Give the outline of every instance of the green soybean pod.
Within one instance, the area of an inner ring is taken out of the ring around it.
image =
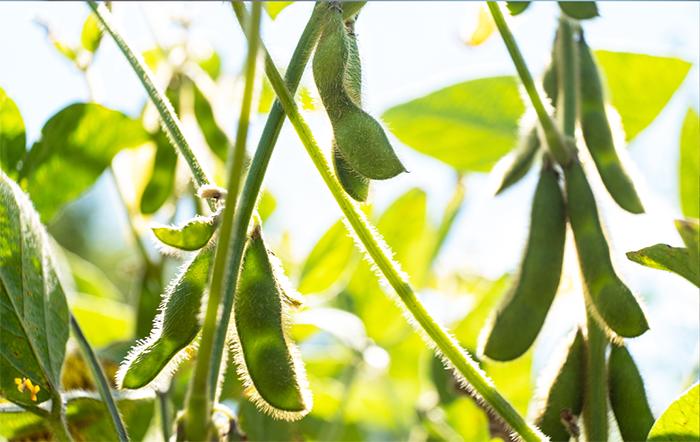
[[[552,47],[551,60],[544,73],[543,78],[543,88],[552,105],[556,108],[557,104],[559,83],[558,74],[558,56],[557,49],[559,45],[558,40],[559,31],[557,29]]]
[[[528,350],[538,335],[555,296],[560,282],[566,236],[566,221],[565,204],[556,174],[550,161],[545,160],[532,203],[531,220],[528,239],[517,282],[496,314],[491,327],[486,334],[483,350],[484,355],[494,360],[505,361],[517,358]]]
[[[559,1],[558,4],[563,12],[570,17],[578,20],[591,19],[599,16],[597,6],[595,1]]]
[[[582,34],[578,44],[579,48],[580,72],[580,124],[586,145],[595,163],[601,178],[607,190],[620,207],[634,214],[644,213],[644,209],[631,179],[625,170],[614,145],[612,131],[606,113],[601,79],[590,49],[585,42]]]
[[[494,167],[492,172],[496,185],[495,195],[499,194],[522,179],[531,168],[537,153],[540,149],[541,145],[536,125],[523,137],[519,141],[519,143],[515,150],[507,155]]]
[[[584,343],[582,331],[578,329],[573,335],[565,338],[568,343],[561,353],[563,357],[558,363],[554,362],[552,366],[556,370],[546,394],[546,399],[542,400],[542,405],[535,418],[535,423],[543,433],[549,436],[551,441],[569,441],[571,436],[561,421],[561,414],[563,409],[569,409],[573,415],[577,416],[581,414],[583,403],[584,373]]]
[[[300,419],[310,411],[312,399],[306,380],[304,366],[297,348],[290,336],[289,304],[284,285],[284,275],[279,274],[279,265],[273,262],[262,237],[260,225],[256,222],[251,232],[244,256],[234,306],[234,317],[235,329],[233,337],[234,351],[240,377],[257,407],[272,416],[290,421]]]
[[[197,216],[180,227],[166,226],[155,226],[151,228],[157,239],[167,246],[186,251],[195,251],[200,249],[207,245],[216,231],[219,221],[219,211],[210,217]]]
[[[574,160],[568,169],[564,170],[568,202],[568,215],[574,236],[586,299],[593,308],[594,315],[618,335],[624,337],[637,337],[649,329],[647,320],[637,299],[627,286],[618,277],[613,266],[607,241],[600,222],[595,199],[579,160]]]
[[[625,346],[612,345],[608,363],[608,383],[610,404],[616,419],[621,434],[624,441],[640,441],[645,440],[655,421],[647,400],[643,380],[631,355]]]
[[[344,158],[353,169],[366,178],[381,180],[393,178],[406,170],[394,151],[382,126],[372,117],[355,104],[345,88],[345,76],[350,52],[348,38],[341,15],[342,13],[337,5],[331,4],[325,16],[323,30],[313,60],[313,72],[316,85],[331,123],[338,148]]]
[[[160,314],[156,317],[150,336],[132,349],[117,373],[117,384],[120,389],[136,389],[144,387],[153,382],[156,387],[162,387],[160,379],[156,379],[162,373],[164,378],[169,377],[181,361],[190,357],[187,349],[201,329],[201,325],[198,319],[202,300],[207,285],[212,251],[211,247],[199,251],[191,261],[185,265],[182,272],[167,289],[160,306]]]

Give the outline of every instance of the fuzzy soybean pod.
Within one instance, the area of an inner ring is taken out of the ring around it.
[[[607,325],[613,332],[622,337],[637,337],[649,329],[647,320],[637,299],[627,286],[619,279],[612,264],[609,247],[599,219],[596,202],[579,160],[574,160],[568,169],[564,170],[568,201],[568,215],[574,236],[586,299],[591,306],[595,317],[603,322],[600,327]]]
[[[341,185],[347,194],[359,202],[365,202],[368,196],[370,180],[355,171],[345,159],[341,153],[334,138],[332,144],[332,159],[335,173]],[[361,62],[354,27],[355,19],[346,21],[345,26],[347,31],[349,46],[349,58],[345,78],[345,88],[349,96],[358,107],[362,108],[361,99]]]
[[[290,336],[289,304],[285,278],[275,257],[268,251],[263,239],[260,226],[257,222],[252,230],[244,255],[234,306],[235,329],[233,339],[234,352],[240,377],[257,407],[276,418],[298,420],[310,411],[312,399],[306,380],[304,366],[297,348]]]
[[[346,72],[350,51],[348,38],[342,18],[342,12],[336,4],[331,4],[325,16],[323,30],[313,60],[313,69],[314,79],[323,103],[332,125],[334,135],[339,151],[350,166],[361,175],[370,179],[383,180],[393,178],[406,170],[394,151],[382,126],[371,116],[355,104],[345,87]]]
[[[647,400],[643,380],[627,348],[623,346],[612,345],[608,363],[608,383],[610,404],[615,416],[621,434],[624,441],[638,441],[645,440],[655,421]]]
[[[536,125],[527,132],[525,136],[521,138],[517,147],[513,152],[505,156],[493,170],[497,180],[495,195],[499,194],[518,182],[525,176],[530,169],[540,149],[541,145]]]
[[[580,72],[580,124],[586,145],[595,163],[601,178],[607,190],[620,207],[634,214],[644,213],[644,209],[631,179],[625,170],[614,145],[612,131],[606,113],[601,79],[590,49],[581,35],[581,39],[578,43],[579,48]]]
[[[162,371],[168,377],[180,361],[188,357],[187,351],[182,351],[191,344],[202,327],[198,319],[202,300],[207,284],[212,252],[211,247],[199,251],[167,289],[160,307],[160,313],[155,319],[153,329],[149,337],[132,349],[117,373],[117,383],[119,388],[134,389],[142,388],[155,380]]]
[[[561,421],[561,414],[563,409],[569,409],[574,416],[580,415],[583,407],[584,372],[584,347],[583,334],[579,328],[573,337],[567,337],[569,343],[565,350],[564,360],[553,368],[558,368],[544,400],[534,422],[541,430],[545,434],[549,436],[551,441],[570,441],[570,434]]]
[[[488,332],[482,353],[493,360],[506,361],[517,358],[528,350],[538,335],[558,289],[561,275],[566,235],[566,221],[565,204],[556,174],[550,161],[545,160],[532,203],[531,220],[528,240],[522,261],[518,281],[495,316],[492,327]]]

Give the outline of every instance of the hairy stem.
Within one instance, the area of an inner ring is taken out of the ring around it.
[[[261,47],[266,56],[266,74],[279,100],[308,153],[355,233],[371,258],[392,286],[403,303],[429,338],[431,344],[435,344],[439,350],[485,401],[526,441],[542,441],[542,435],[534,428],[529,426],[507,400],[496,391],[491,382],[468,355],[443,328],[433,320],[401,272],[398,264],[392,260],[362,213],[354,202],[347,196],[334,176],[326,159],[316,143],[308,126],[303,119],[292,96],[273,63],[263,43]],[[234,3],[233,6],[242,28],[246,30],[247,13],[243,7]]]
[[[496,1],[488,1],[487,4],[504,42],[514,63],[519,76],[535,109],[541,126],[545,134],[547,144],[552,154],[560,165],[565,166],[569,164],[571,160],[570,153],[564,139],[547,112],[530,73],[514,38]]]
[[[52,406],[49,418],[51,428],[57,440],[64,442],[73,442],[73,438],[68,429],[63,414],[64,413],[61,395],[56,391],[52,396]]]
[[[229,182],[227,190],[228,194],[228,201],[225,207],[216,251],[205,320],[194,373],[187,406],[187,432],[189,440],[202,440],[207,435],[216,388],[209,381],[210,364],[212,350],[223,353],[224,347],[213,349],[214,337],[218,319],[218,311],[221,298],[223,277],[225,272],[234,215],[236,208],[236,198],[241,180],[253,93],[259,38],[251,38],[248,43],[245,88],[235,144],[228,157]],[[253,2],[249,33],[255,36],[259,35],[262,4],[258,2]]]
[[[93,1],[87,1],[88,4],[94,12],[101,23],[112,37],[129,62],[139,78],[159,113],[163,126],[171,141],[187,162],[192,172],[198,188],[202,186],[212,184],[210,180],[189,145],[182,132],[180,123],[172,106],[162,90],[155,85],[153,74],[140,57],[135,54],[114,23],[112,15],[105,5],[99,5]],[[211,210],[215,211],[215,204],[213,200],[208,200]]]
[[[587,333],[585,357],[585,385],[583,407],[583,414],[586,437],[588,441],[603,441],[608,440],[607,383],[607,377],[605,356],[608,339],[605,334],[591,314],[587,312]]]
[[[123,422],[111,393],[108,382],[96,355],[73,314],[70,314],[70,323],[71,329],[80,347],[86,358],[87,363],[102,399],[106,405],[110,415],[120,442],[129,442],[128,436]]]

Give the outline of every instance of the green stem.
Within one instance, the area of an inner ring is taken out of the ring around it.
[[[525,62],[514,38],[496,1],[488,1],[487,4],[498,29],[514,63],[519,76],[535,109],[541,126],[544,131],[548,146],[552,154],[559,164],[563,166],[568,165],[571,160],[568,148],[561,134],[548,114]]]
[[[574,38],[574,27],[571,20],[562,14],[560,19],[558,44],[559,58],[559,78],[560,90],[559,97],[560,103],[557,107],[562,110],[562,126],[564,135],[571,138],[575,137],[575,132],[577,117],[577,96],[578,89],[577,85],[578,57],[577,48]]]
[[[245,87],[236,140],[233,150],[229,152],[229,165],[228,202],[224,210],[216,251],[205,320],[202,332],[189,400],[187,406],[187,421],[186,430],[190,440],[202,440],[207,433],[217,384],[209,382],[209,373],[216,371],[218,381],[218,370],[211,370],[211,357],[216,330],[223,278],[226,271],[226,265],[232,229],[232,223],[236,209],[236,199],[241,181],[253,93],[259,38],[250,38],[248,44],[248,49]],[[249,23],[251,28],[247,31],[252,35],[259,36],[262,4],[255,1],[252,6],[252,19]],[[224,347],[215,349],[219,354],[225,351]]]
[[[212,184],[210,180],[194,154],[182,132],[179,121],[172,106],[164,93],[155,84],[153,74],[140,57],[136,55],[118,30],[112,19],[112,15],[105,5],[99,5],[93,1],[87,1],[88,4],[94,12],[104,27],[109,33],[125,56],[139,78],[158,111],[169,139],[180,152],[187,162],[192,172],[198,188],[202,186]],[[207,200],[212,211],[216,210],[214,200]]]
[[[583,408],[583,414],[586,439],[590,441],[608,441],[607,382],[607,377],[605,356],[608,339],[594,318],[587,311],[587,331],[585,369],[585,384]]]
[[[542,436],[537,429],[529,426],[507,400],[497,392],[492,383],[469,356],[442,327],[433,320],[407,281],[407,277],[400,271],[398,263],[391,260],[389,251],[384,248],[374,229],[369,226],[365,216],[353,201],[347,196],[334,176],[326,159],[316,143],[308,125],[304,121],[291,94],[285,84],[265,48],[263,43],[261,47],[266,56],[266,74],[280,102],[308,153],[345,216],[347,221],[371,258],[394,289],[403,303],[430,339],[457,370],[485,401],[526,441],[542,441]],[[234,10],[243,30],[248,19],[246,9],[234,3]]]
[[[169,405],[169,397],[168,392],[156,392],[159,405],[161,420],[162,433],[164,442],[168,442],[170,440],[172,433],[172,418]]]
[[[52,406],[49,419],[50,424],[55,436],[58,441],[67,442],[73,442],[73,439],[67,427],[63,414],[64,413],[62,399],[59,393],[57,392],[52,395]]]
[[[117,434],[121,442],[128,442],[129,440],[125,427],[111,393],[108,382],[96,355],[73,314],[70,314],[70,325],[74,335],[79,345],[87,360],[87,364],[96,383],[99,392],[109,412]]]

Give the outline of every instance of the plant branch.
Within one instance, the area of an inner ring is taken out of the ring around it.
[[[73,442],[73,438],[68,429],[65,421],[63,418],[63,404],[61,396],[57,391],[52,394],[52,404],[49,419],[50,424],[55,436],[56,436],[57,440],[65,442]]]
[[[292,96],[283,81],[263,44],[262,49],[266,57],[265,69],[273,89],[308,153],[362,245],[430,340],[484,400],[526,441],[541,441],[543,436],[535,428],[530,427],[506,399],[498,393],[491,382],[468,355],[443,328],[432,319],[401,271],[398,264],[391,259],[388,251],[381,245],[381,241],[368,223],[365,216],[343,191],[333,174],[326,159],[316,143],[308,126],[303,119]],[[243,7],[234,3],[233,7],[242,28],[246,30],[247,13]]]
[[[216,388],[209,381],[210,363],[212,351],[223,353],[224,347],[213,349],[213,345],[216,331],[223,278],[225,273],[236,203],[243,167],[255,79],[259,38],[251,38],[248,42],[248,53],[246,63],[246,76],[244,92],[235,145],[229,152],[228,159],[229,181],[227,191],[228,201],[224,210],[215,256],[214,265],[201,341],[199,347],[187,409],[187,433],[190,440],[201,440],[207,434]],[[249,33],[255,36],[259,35],[262,6],[260,2],[253,2]],[[215,379],[218,380],[218,369],[217,374]]]
[[[128,442],[129,440],[125,427],[113,398],[103,370],[89,342],[83,333],[74,315],[71,312],[70,319],[70,325],[74,335],[78,342],[80,347],[86,358],[87,364],[96,383],[99,392],[109,412],[120,442]]]
[[[101,23],[109,33],[125,56],[139,78],[159,113],[164,129],[168,135],[170,140],[186,160],[192,172],[198,188],[202,186],[212,184],[210,180],[189,145],[181,130],[180,123],[171,104],[163,92],[155,85],[153,74],[140,57],[135,54],[114,23],[112,14],[105,5],[99,5],[93,1],[87,1],[88,4],[94,12]],[[210,199],[208,203],[212,211],[216,210],[214,201]]]
[[[561,134],[555,125],[547,112],[530,73],[514,38],[496,1],[488,1],[487,3],[490,11],[505,44],[514,63],[519,76],[535,109],[541,126],[545,133],[547,144],[552,154],[560,165],[565,166],[569,164],[571,160],[570,152]]]
[[[591,314],[587,312],[587,335],[585,353],[585,385],[583,407],[583,414],[586,439],[592,441],[599,441],[608,440],[607,383],[607,377],[605,356],[608,339],[605,334]]]

